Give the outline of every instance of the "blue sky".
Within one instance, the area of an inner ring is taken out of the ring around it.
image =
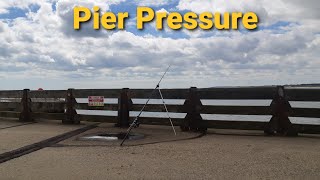
[[[80,0],[76,1],[66,0],[32,0],[28,1],[19,0],[12,2],[4,1],[0,3],[0,77],[1,89],[20,89],[27,88],[36,89],[40,87],[47,89],[86,88],[121,88],[125,87],[136,88],[153,87],[162,72],[171,63],[172,67],[163,84],[164,87],[186,88],[191,86],[206,87],[216,86],[288,84],[305,83],[318,83],[317,78],[320,74],[320,63],[319,59],[320,45],[319,25],[320,13],[317,9],[319,2],[315,0],[304,1],[290,0],[261,1],[247,0],[234,1],[212,0],[161,0],[157,1],[145,0],[108,0]],[[135,29],[135,11],[138,6],[148,6],[155,10],[176,11],[182,14],[189,11],[199,13],[207,11],[214,12],[252,11],[257,13],[260,20],[259,29],[255,31],[249,31],[241,29],[237,31],[219,31],[214,29],[209,31],[197,30],[193,31],[183,30],[175,31],[167,29],[162,31],[155,30],[154,24],[148,24],[143,31]],[[125,30],[121,31],[92,30],[89,23],[80,31],[73,30],[73,8],[76,4],[88,7],[99,6],[107,11],[118,12],[129,11],[130,17]]]

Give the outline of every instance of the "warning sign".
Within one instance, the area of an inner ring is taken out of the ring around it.
[[[88,106],[100,106],[98,107],[104,106],[104,97],[102,96],[89,96],[88,99]]]

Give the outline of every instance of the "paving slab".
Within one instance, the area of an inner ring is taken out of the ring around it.
[[[149,144],[153,144],[167,142],[180,141],[192,139],[201,136],[201,133],[181,132],[179,127],[174,127],[177,132],[175,135],[171,126],[166,126],[146,125],[142,125],[138,128],[132,129],[131,134],[136,134],[144,136],[143,138],[135,140],[126,140],[123,146],[136,146]],[[107,123],[103,123],[96,128],[90,130],[61,142],[57,145],[66,146],[120,146],[121,140],[115,141],[106,141],[100,140],[96,141],[88,140],[83,140],[83,137],[93,136],[98,135],[112,133],[120,133],[124,134],[127,132],[127,128],[120,128],[114,127],[114,124]]]
[[[208,135],[198,138],[187,140],[157,143],[134,146],[126,146],[122,147],[105,145],[101,142],[95,142],[96,146],[85,144],[82,146],[60,146],[48,147],[24,156],[0,164],[0,169],[1,179],[78,179],[171,179],[319,179],[320,175],[320,137],[299,137],[295,138],[277,137],[269,137],[254,135],[246,136],[239,134],[235,135],[219,134],[209,131]],[[76,143],[72,137],[67,141],[65,141],[61,144]],[[165,134],[170,130],[168,129],[162,132]]]
[[[17,119],[11,119],[5,118],[7,119],[1,118],[0,119],[0,130],[10,128],[19,126],[24,125],[30,124],[31,123],[26,123],[18,121]]]
[[[0,130],[0,153],[3,153],[17,149],[22,147],[28,145],[59,135],[85,126],[85,124],[79,125],[64,125],[59,121],[42,121],[35,123],[26,125],[3,129]],[[11,123],[6,124],[5,122],[4,126],[8,125]]]

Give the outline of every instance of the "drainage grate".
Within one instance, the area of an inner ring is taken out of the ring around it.
[[[84,136],[79,138],[78,140],[98,141],[114,141],[123,140],[125,137],[126,133],[102,133],[98,134],[93,134]],[[144,138],[144,135],[142,134],[132,133],[125,139],[130,140],[136,140]]]

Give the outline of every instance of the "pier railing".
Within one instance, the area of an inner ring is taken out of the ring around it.
[[[273,86],[268,87],[246,87],[224,88],[213,88],[199,89],[194,87],[189,89],[163,89],[162,93],[165,100],[183,100],[184,104],[167,104],[168,111],[172,113],[184,113],[185,117],[172,117],[174,125],[180,126],[183,131],[204,131],[208,128],[225,129],[256,130],[261,130],[268,134],[272,134],[277,133],[285,135],[294,135],[298,133],[320,133],[320,125],[309,123],[292,124],[289,118],[293,117],[320,118],[320,108],[292,108],[289,101],[307,101],[315,102],[320,101],[320,88],[309,88]],[[142,108],[143,104],[132,103],[136,99],[147,99],[152,91],[152,89],[75,89],[63,90],[31,91],[26,89],[19,91],[0,91],[0,117],[11,118],[18,118],[22,121],[35,121],[41,119],[61,120],[66,124],[76,124],[82,121],[93,121],[114,123],[120,127],[127,127],[134,117],[129,112],[138,111]],[[205,114],[226,115],[268,115],[273,118],[268,122],[256,121],[241,121],[216,119],[210,120],[204,120],[201,115]],[[248,104],[234,105],[203,105],[202,100],[272,100],[271,106],[256,106]],[[77,102],[77,99],[82,98],[86,99],[90,96],[103,96],[106,100],[104,106],[100,107],[90,107],[87,102]],[[141,124],[164,125],[169,125],[166,115],[159,117],[140,117]],[[92,110],[115,111],[114,115],[100,115],[94,114],[90,115],[78,114],[76,110]],[[166,112],[162,103],[154,103],[149,105],[143,110],[147,112]],[[108,103],[108,98],[118,99],[118,103]],[[152,99],[159,99],[161,98],[156,92]]]

